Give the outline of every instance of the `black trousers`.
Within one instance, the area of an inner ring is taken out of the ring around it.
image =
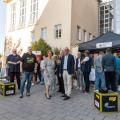
[[[36,71],[38,72],[33,74],[34,76],[35,81],[37,82],[37,78],[39,78],[40,83],[41,81],[41,72],[40,71]]]
[[[58,91],[64,94],[65,92],[64,88],[64,84],[62,74],[60,78],[59,74],[57,74],[58,81],[59,89]]]
[[[90,83],[89,76],[90,72],[83,72],[84,79],[85,85],[85,91],[87,92],[91,91],[89,90],[90,88]]]
[[[106,86],[108,90],[111,90],[115,92],[116,90],[116,86],[115,75],[115,71],[111,71],[113,72],[105,72],[105,78]]]
[[[16,75],[16,77],[18,88],[19,90],[20,88],[20,72],[10,72],[9,74],[10,78],[10,82],[14,82],[14,79]]]

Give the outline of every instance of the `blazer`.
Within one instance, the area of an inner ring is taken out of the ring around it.
[[[89,60],[83,64],[81,64],[81,68],[82,72],[89,72],[90,74],[91,70],[92,63],[92,59],[93,58],[89,57]]]
[[[74,73],[74,69],[75,61],[73,55],[69,54],[68,56],[67,65],[67,69],[69,75],[70,73],[70,75]],[[64,56],[62,56],[61,61],[61,73],[63,73],[64,60]]]
[[[78,59],[80,58],[76,58],[76,67],[75,65],[76,69],[75,67],[76,71],[78,71]],[[81,61],[81,58],[80,59]],[[80,67],[81,67],[81,66],[80,65]]]

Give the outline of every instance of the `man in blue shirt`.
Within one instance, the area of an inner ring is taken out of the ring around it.
[[[120,59],[117,54],[115,58],[116,62],[116,70],[115,68],[116,76],[116,85],[118,88],[118,86],[120,82]]]

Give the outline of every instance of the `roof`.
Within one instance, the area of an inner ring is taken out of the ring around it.
[[[100,43],[100,44],[103,43],[107,43],[105,44],[110,43],[112,43],[112,46],[110,47],[114,48],[118,48],[119,47],[120,49],[120,35],[112,32],[107,32],[107,33],[99,37],[97,37],[97,38],[90,41],[85,42],[80,44],[79,47],[79,51],[88,50],[92,51],[102,49],[108,48],[106,47],[96,48],[96,45]]]

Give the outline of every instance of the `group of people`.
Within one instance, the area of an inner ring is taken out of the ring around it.
[[[8,56],[7,59],[7,63],[9,67],[9,72],[10,82],[14,82],[15,77],[16,77],[18,88],[20,91],[20,96],[18,97],[23,98],[24,96],[24,90],[25,84],[27,81],[26,90],[26,96],[30,96],[31,84],[31,83],[33,79],[37,79],[37,75],[38,76],[42,84],[45,84],[45,95],[46,99],[51,99],[52,95],[56,92],[56,84],[58,84],[58,91],[62,93],[64,98],[63,100],[67,100],[70,99],[73,85],[73,75],[77,74],[76,75],[77,79],[77,88],[81,90],[84,93],[89,93],[90,91],[90,83],[89,76],[91,71],[91,67],[95,65],[95,72],[96,76],[95,85],[95,89],[98,90],[102,89],[103,90],[108,90],[110,89],[116,92],[115,68],[116,70],[116,60],[114,56],[112,55],[110,50],[107,50],[106,54],[103,55],[103,52],[101,51],[95,60],[95,64],[94,65],[94,60],[91,56],[89,51],[87,50],[83,52],[78,52],[77,54],[77,58],[74,57],[70,52],[69,48],[67,47],[62,51],[61,52],[59,56],[54,56],[53,52],[48,50],[48,54],[45,58],[45,55],[42,60],[38,61],[36,57],[32,52],[32,48],[28,46],[28,52],[23,54],[22,58],[18,55],[16,49],[13,49],[13,53]],[[117,72],[119,73],[117,78],[119,80],[120,70]],[[22,72],[22,78],[20,77]],[[120,68],[120,66],[117,67]]]
[[[95,86],[96,90],[101,90],[106,91],[111,90],[115,92],[117,91],[117,87],[118,87],[120,79],[120,59],[117,55],[113,55],[111,50],[109,48],[106,50],[106,54],[102,51],[100,51],[98,56],[96,57],[95,64],[95,73],[96,77],[94,78],[96,78],[95,82]]]

